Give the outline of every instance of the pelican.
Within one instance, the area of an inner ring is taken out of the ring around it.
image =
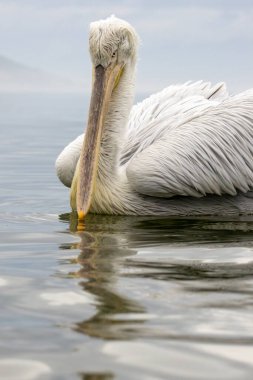
[[[90,24],[89,47],[93,70],[93,81],[88,120],[85,133],[69,144],[60,154],[56,161],[56,170],[59,178],[66,186],[71,187],[70,200],[72,209],[77,211],[79,219],[83,219],[88,212],[100,214],[131,215],[165,215],[172,216],[201,215],[236,215],[253,214],[253,89],[244,92],[234,96],[229,96],[224,83],[213,85],[201,81],[170,86],[132,107],[133,101],[137,52],[139,39],[133,27],[125,21],[113,16]]]

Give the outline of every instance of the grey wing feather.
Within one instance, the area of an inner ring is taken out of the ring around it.
[[[235,195],[238,191],[247,192],[253,187],[253,90],[249,91],[227,99],[220,103],[205,110],[205,112],[178,127],[167,129],[167,133],[141,152],[133,156],[127,167],[127,176],[131,185],[137,192],[151,196],[166,197],[181,195],[199,197],[209,194],[226,194]]]
[[[84,138],[84,134],[83,134],[79,136],[74,140],[67,145],[59,155],[56,160],[55,165],[57,175],[60,180],[65,186],[70,187],[71,187],[72,179],[73,179],[76,167],[80,154]]]
[[[134,106],[131,111],[127,129],[127,134],[121,157],[121,164],[127,163],[132,156],[144,149],[164,134],[168,128],[178,124],[186,122],[187,118],[194,117],[200,111],[199,104],[199,100],[203,105],[203,100],[216,101],[220,101],[227,98],[228,94],[224,83],[220,83],[213,85],[209,82],[198,81],[193,83],[189,82],[182,85],[172,85],[166,88],[162,91],[152,95]],[[205,102],[205,105],[210,106],[209,102]],[[166,123],[163,123],[165,118]],[[168,119],[170,122],[168,125]]]

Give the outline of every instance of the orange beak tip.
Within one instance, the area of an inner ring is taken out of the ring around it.
[[[85,216],[85,213],[81,210],[79,211],[78,212],[78,219],[80,220],[84,220]]]

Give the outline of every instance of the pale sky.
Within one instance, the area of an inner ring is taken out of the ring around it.
[[[35,68],[39,68],[77,81],[85,90],[89,89],[91,70],[87,44],[89,25],[91,21],[107,17],[112,14],[125,19],[135,27],[142,41],[139,53],[137,84],[137,91],[148,93],[158,90],[172,83],[180,83],[190,80],[226,81],[230,90],[236,92],[253,86],[253,0],[247,0],[162,0],[106,0],[0,0],[0,54]]]

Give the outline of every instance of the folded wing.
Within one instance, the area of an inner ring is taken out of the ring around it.
[[[228,94],[224,83],[218,83],[213,85],[209,82],[197,81],[199,82],[188,82],[184,84],[168,86],[163,90],[150,96],[134,106],[131,111],[127,128],[127,133],[121,156],[121,164],[125,164],[137,153],[138,153],[168,132],[168,129],[181,124],[205,111],[206,108],[227,98]]]
[[[199,197],[209,194],[227,194],[234,195],[239,191],[246,192],[253,188],[253,90],[228,98],[217,104],[213,104],[191,119],[172,128],[168,127],[166,133],[138,153],[134,154],[127,165],[127,176],[133,189],[140,193],[152,196],[169,197],[179,195]]]

